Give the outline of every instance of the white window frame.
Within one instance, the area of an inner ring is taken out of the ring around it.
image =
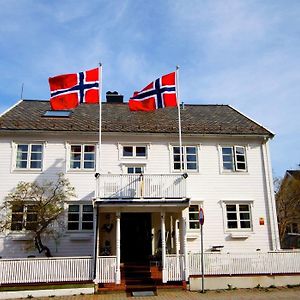
[[[33,203],[25,203],[23,204],[22,205],[22,212],[11,211],[11,224],[10,231],[13,232],[25,232],[29,230],[31,230],[26,228],[28,223],[34,223],[34,221],[27,221],[27,216],[30,214],[35,214],[34,211],[28,212],[28,207],[31,206],[35,206],[35,204]],[[13,222],[13,215],[16,215],[14,214],[21,215],[22,215],[22,221],[20,222]],[[21,223],[22,228],[20,229],[12,229],[13,223]]]
[[[200,208],[203,208],[203,203],[197,202],[192,202],[188,208],[187,215],[187,230],[191,232],[200,232],[199,214]],[[195,220],[191,220],[190,218],[190,214],[196,212],[190,212],[190,207],[192,206],[196,206],[198,207],[197,211],[198,215],[197,223],[198,221],[199,227],[197,228],[191,228],[191,222],[194,223],[197,221]]]
[[[171,164],[171,168],[172,172],[176,173],[180,172],[197,173],[199,172],[199,149],[200,149],[199,145],[193,144],[189,145],[182,145],[183,150],[182,155],[183,155],[183,159],[182,164],[183,162],[183,168],[182,170],[174,168],[174,147],[180,148],[179,147],[179,145],[169,145],[170,151]],[[186,158],[186,148],[188,147],[194,147],[196,150],[196,155],[195,153],[196,161],[196,169],[187,169],[187,164],[188,162]]]
[[[68,143],[67,148],[68,149],[67,154],[67,171],[70,172],[93,172],[96,170],[97,156],[97,145],[94,143]],[[84,156],[85,152],[84,150],[85,146],[93,146],[94,148],[94,168],[84,168],[84,161],[85,163]],[[79,146],[81,147],[80,158],[80,168],[71,168],[71,160],[72,146]]]
[[[12,142],[12,147],[13,151],[12,152],[12,166],[11,171],[18,172],[36,172],[40,173],[43,171],[44,167],[45,149],[45,144],[47,143],[40,141],[33,141],[29,142],[23,141],[15,141],[17,142]],[[26,168],[23,168],[17,167],[17,163],[18,159],[17,160],[18,150],[18,146],[20,145],[24,145],[28,146],[27,158],[26,163]],[[33,148],[31,147],[36,145],[41,146],[41,160],[37,160],[42,162],[41,163],[41,167],[39,168],[31,168],[30,165],[31,161],[35,161],[36,160],[31,160],[32,149]]]
[[[149,150],[149,146],[145,144],[122,144],[120,148],[120,158],[123,159],[147,159],[148,157]],[[124,147],[132,147],[133,153],[133,155],[131,156],[124,156]],[[145,149],[145,156],[140,156],[136,155],[136,148],[138,148],[139,147],[144,147]]]
[[[246,173],[248,172],[247,153],[247,147],[243,145],[220,145],[219,147],[220,165],[220,169],[221,173]],[[231,150],[232,165],[232,169],[226,169],[224,168],[223,153],[223,148],[230,148]],[[239,162],[237,158],[238,155],[237,150],[239,148],[243,148],[244,150],[244,155],[245,161],[240,163],[244,163],[245,165],[245,169],[242,169],[238,167]]]
[[[222,201],[223,216],[224,228],[224,232],[227,233],[241,232],[246,233],[250,233],[254,231],[253,214],[253,201],[251,200],[224,200],[226,201]],[[237,228],[230,228],[228,227],[227,210],[227,205],[248,205],[249,207],[250,221],[250,228],[243,228],[242,229],[240,221],[241,222],[239,211],[240,213],[239,208],[237,211],[236,209],[237,217]]]
[[[77,203],[71,202],[73,203],[67,203],[66,209],[66,213],[67,217],[66,216],[67,227],[67,231],[71,233],[74,232],[92,232],[94,229],[94,214],[93,210],[90,212],[84,212],[83,209],[84,206],[89,206],[93,207],[92,204],[93,203]],[[78,214],[79,216],[79,220],[77,221],[69,221],[69,214]],[[91,221],[85,221],[83,220],[83,216],[85,213],[88,214],[92,214],[93,216],[93,220]],[[79,207],[79,211],[77,212],[69,212],[69,206],[73,206],[71,205],[75,205]],[[82,229],[82,227],[83,223],[92,223],[93,225],[92,229]],[[78,223],[78,229],[69,229],[68,227],[69,223]]]

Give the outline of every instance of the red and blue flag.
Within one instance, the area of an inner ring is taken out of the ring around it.
[[[66,110],[76,108],[79,104],[86,103],[99,103],[99,67],[94,69],[78,73],[59,75],[54,77],[50,77],[49,80],[51,98],[50,99],[50,103],[52,110]]]
[[[141,91],[135,92],[129,101],[129,109],[132,111],[152,111],[161,108],[168,107],[177,106],[176,81],[176,71],[171,73],[163,76],[157,79],[149,84],[144,88]]]

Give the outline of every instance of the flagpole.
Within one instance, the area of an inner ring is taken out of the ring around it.
[[[97,168],[97,173],[101,174],[101,167],[102,141],[102,80],[103,72],[102,63],[99,63],[99,143]]]
[[[183,170],[182,165],[182,143],[181,126],[181,119],[180,104],[179,87],[179,66],[176,66],[176,78],[175,76],[176,90],[177,105],[178,111],[178,125],[179,137],[180,159],[180,172],[184,171]]]

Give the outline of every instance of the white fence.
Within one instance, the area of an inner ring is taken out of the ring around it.
[[[167,281],[179,281],[184,280],[184,256],[182,255],[178,255],[174,254],[176,255],[166,255],[166,261],[167,277]]]
[[[230,253],[226,254],[220,253],[204,253],[204,275],[231,275],[254,274],[277,274],[300,273],[300,252],[270,252],[268,253],[247,253],[243,254],[237,253]],[[191,253],[189,256],[189,275],[201,275],[201,258],[200,253]]]
[[[95,281],[99,283],[111,283],[115,282],[116,272],[116,256],[99,256],[97,260],[96,272],[96,276]]]
[[[0,284],[9,284],[16,283],[20,284],[25,283],[56,282],[85,281],[93,279],[93,261],[92,257],[56,257],[54,258],[40,258],[6,259],[0,259]]]
[[[101,174],[97,180],[96,197],[101,198],[151,198],[182,198],[186,197],[186,180],[181,175],[173,174],[161,174],[163,175],[145,174],[141,175],[137,174],[123,174],[119,175],[109,174]]]

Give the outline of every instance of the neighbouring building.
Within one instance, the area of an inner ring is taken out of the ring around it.
[[[269,142],[274,134],[229,105],[185,105],[181,108],[182,128],[182,171],[180,167],[180,152],[178,138],[178,121],[177,108],[167,108],[149,112],[131,112],[122,100],[112,102],[109,97],[102,105],[102,141],[100,149],[101,170],[96,170],[97,160],[99,156],[99,104],[83,104],[68,113],[61,115],[50,112],[49,101],[22,100],[0,116],[0,201],[21,181],[30,181],[54,178],[58,172],[64,172],[76,190],[77,197],[66,202],[65,207],[66,229],[60,239],[52,242],[51,249],[55,256],[94,256],[101,257],[103,265],[110,262],[104,258],[113,258],[116,268],[115,282],[120,282],[121,277],[120,268],[124,262],[152,261],[162,264],[162,277],[164,282],[168,281],[167,261],[178,254],[187,263],[187,253],[200,252],[200,234],[198,218],[199,207],[203,208],[205,216],[204,231],[204,252],[245,253],[264,252],[280,249],[278,232],[269,147]],[[23,213],[22,228],[16,226],[0,236],[0,257],[5,258],[15,258],[39,255],[34,251],[25,251],[26,237],[25,233],[26,207]],[[182,278],[187,280],[189,275],[188,264],[183,262]]]

